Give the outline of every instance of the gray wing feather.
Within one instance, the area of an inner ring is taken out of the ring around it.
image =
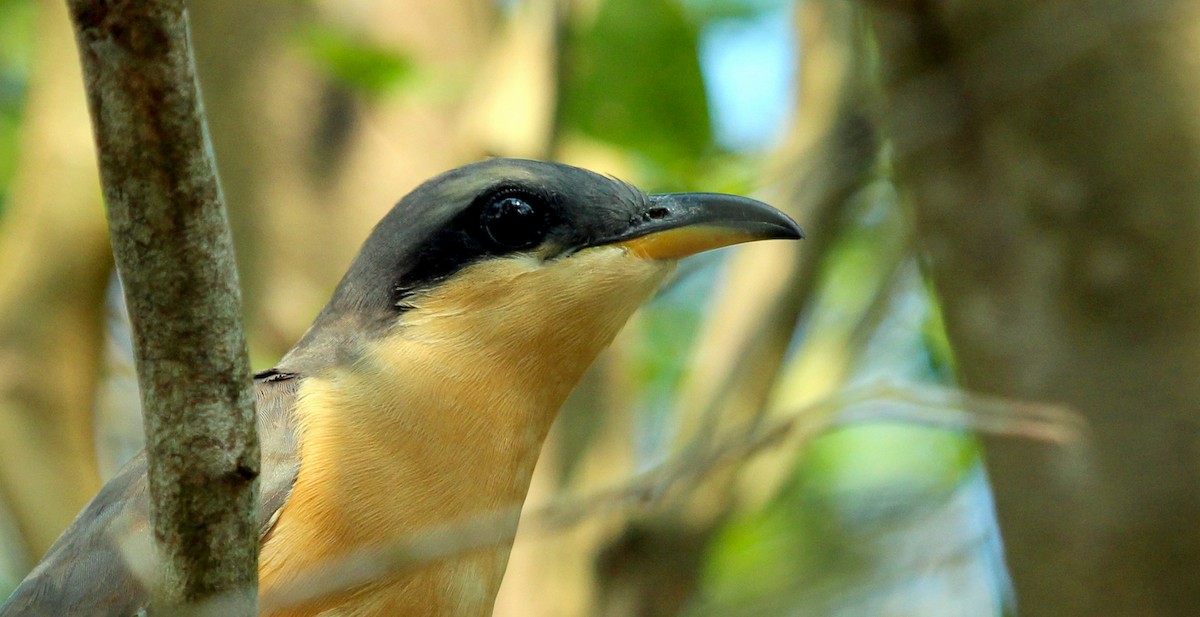
[[[141,545],[149,547],[148,500],[145,455],[141,453],[125,466],[89,503],[0,609],[0,617],[59,617],[77,615],[104,617],[131,617],[146,606],[150,595],[124,558],[120,549],[121,535],[141,535]],[[262,455],[259,508],[260,540],[266,536],[289,495],[299,467],[293,412],[299,376],[289,373],[268,372],[256,381],[256,405]]]

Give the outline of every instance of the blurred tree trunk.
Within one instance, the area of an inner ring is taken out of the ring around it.
[[[297,168],[290,176],[277,168],[284,156],[277,154],[279,126],[268,120],[267,106],[283,104],[276,98],[281,75],[295,75],[290,66],[281,66],[289,56],[289,36],[295,33],[300,12],[295,3],[272,0],[249,3],[232,0],[212,0],[191,4],[190,10],[197,67],[214,149],[229,212],[243,289],[246,330],[252,346],[266,347],[264,355],[278,357],[292,342],[273,335],[272,325],[262,309],[264,290],[273,271],[270,246],[266,246],[269,212],[263,178],[295,184],[304,182]]]
[[[95,388],[102,357],[105,291],[112,265],[77,54],[63,2],[38,3],[35,56],[22,130],[21,157],[11,199],[0,230],[0,384],[0,490],[17,523],[31,558],[40,557],[98,488],[92,414]]]
[[[973,391],[1066,403],[1085,414],[1093,432],[1084,452],[1064,453],[1036,443],[998,440],[987,445],[987,461],[1021,616],[1158,616],[1192,614],[1200,595],[1200,381],[1200,256],[1200,78],[1195,69],[1200,6],[1183,1],[1063,0],[1054,2],[878,0],[873,5],[899,182],[912,199],[918,232],[943,308],[962,383]]]

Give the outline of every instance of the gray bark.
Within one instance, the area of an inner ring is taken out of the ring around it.
[[[240,591],[242,614],[254,615],[258,543],[254,517],[259,459],[248,356],[240,322],[240,297],[231,240],[198,95],[184,4],[181,0],[111,4],[103,1],[69,0],[93,122],[115,258],[129,307],[146,430],[153,535],[164,562],[164,604],[191,603],[220,592]]]

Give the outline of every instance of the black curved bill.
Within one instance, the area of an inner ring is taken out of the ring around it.
[[[803,231],[790,217],[765,203],[745,197],[714,193],[676,193],[651,195],[645,213],[627,229],[600,243],[624,246],[638,256],[650,259],[677,259],[705,251],[745,242],[772,239],[803,239]]]

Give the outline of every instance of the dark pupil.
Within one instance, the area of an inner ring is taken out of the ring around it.
[[[534,207],[526,201],[518,197],[509,196],[498,199],[487,206],[482,215],[482,227],[493,242],[501,247],[509,249],[525,249],[537,244],[543,231],[542,218]]]

